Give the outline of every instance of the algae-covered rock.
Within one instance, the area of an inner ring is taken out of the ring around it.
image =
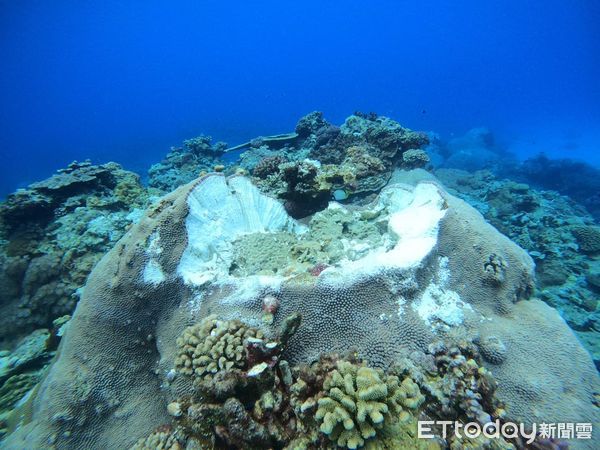
[[[243,276],[253,273],[257,273],[265,275],[280,274],[284,274],[287,267],[293,265],[294,259],[292,255],[294,245],[299,241],[293,233],[283,232],[276,233],[255,233],[245,234],[239,237],[233,244],[234,254],[230,270],[230,273],[237,276]]]
[[[202,171],[207,172],[212,172],[215,166],[220,165],[227,167],[226,162],[222,159],[223,153],[227,146],[221,142],[213,143],[210,136],[201,135],[197,137],[190,139],[184,141],[181,147],[172,148],[162,161],[151,166],[148,172],[149,178],[149,187],[162,194],[172,191],[178,187],[191,181],[198,177]]]
[[[284,200],[287,212],[295,218],[302,218],[324,208],[329,198],[336,193],[336,198],[341,199],[339,192],[345,193],[343,199],[351,201],[378,192],[388,181],[395,165],[402,164],[407,167],[422,167],[429,159],[423,148],[429,140],[425,134],[412,131],[388,118],[372,114],[368,115],[357,113],[347,118],[341,128],[328,123],[320,112],[314,112],[298,121],[296,139],[280,149],[273,146],[250,148],[242,157],[242,166],[251,168],[256,183],[265,193]],[[263,155],[257,162],[252,154]]]
[[[412,169],[424,167],[430,162],[430,158],[424,150],[420,149],[411,149],[404,152],[402,156],[402,160],[403,166],[408,169]]]
[[[0,357],[0,382],[11,376],[22,372],[28,368],[41,365],[52,356],[48,353],[51,334],[49,330],[45,329],[36,330],[21,341],[13,352],[7,352],[5,356]]]
[[[137,175],[124,169],[116,163],[94,165],[88,161],[81,163],[74,162],[51,177],[10,195],[5,202],[0,203],[0,235],[6,239],[0,242],[0,282],[4,288],[0,294],[0,342],[10,346],[35,328],[50,327],[53,319],[72,312],[79,297],[79,291],[93,267],[104,253],[122,236],[136,219],[148,200],[148,196]]]
[[[13,375],[3,382],[0,388],[0,420],[8,415],[8,414],[23,397],[30,391],[31,391],[40,380],[43,372],[42,370],[35,371]]]

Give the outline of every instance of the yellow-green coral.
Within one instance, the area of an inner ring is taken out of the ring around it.
[[[132,174],[123,175],[123,179],[114,187],[114,194],[117,200],[128,206],[143,206],[147,199],[147,193],[139,181],[138,177]]]
[[[36,371],[38,372],[25,373],[14,375],[7,379],[0,388],[0,415],[3,415],[11,410],[17,402],[23,398],[37,383],[41,377],[42,371]]]
[[[263,338],[262,332],[236,320],[225,321],[219,320],[214,316],[209,316],[200,323],[186,328],[177,340],[178,351],[175,361],[176,370],[185,375],[192,376],[199,380],[210,380],[215,373],[222,370],[228,370],[234,368],[244,368],[245,363],[244,346],[245,341],[250,338]]]
[[[320,430],[339,446],[344,448],[355,449],[363,446],[367,440],[375,438],[379,430],[396,422],[397,419],[406,420],[410,415],[405,409],[417,409],[424,399],[415,383],[407,377],[401,384],[396,376],[386,376],[382,371],[344,361],[339,361],[336,368],[329,374],[323,385],[325,393],[319,400],[315,418],[320,424]]]
[[[132,446],[130,450],[183,450],[184,447],[180,444],[174,432],[169,428],[165,427],[162,429],[157,430],[146,437],[140,439]]]
[[[368,440],[365,444],[364,450],[398,450],[402,449],[419,450],[440,450],[442,447],[437,439],[427,439],[419,438],[417,430],[418,426],[417,419],[412,416],[408,416],[404,419],[392,423],[378,431],[377,439]]]

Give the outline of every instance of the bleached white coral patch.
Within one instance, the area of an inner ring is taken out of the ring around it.
[[[291,218],[279,202],[261,193],[247,178],[241,177],[226,178],[221,175],[212,175],[202,180],[190,193],[187,199],[189,210],[186,220],[188,244],[183,254],[178,267],[178,273],[187,284],[202,285],[219,277],[227,277],[229,267],[233,258],[232,243],[236,238],[244,234],[260,232],[264,233],[281,231],[302,232],[304,228]]]
[[[450,272],[448,268],[448,257],[440,257],[438,263],[438,271],[436,275],[437,282],[431,282],[427,287],[420,297],[412,306],[422,320],[425,322],[435,331],[443,327],[452,327],[460,325],[463,323],[466,310],[473,311],[472,307],[461,299],[457,292],[447,289],[446,286],[450,279]]]
[[[156,231],[149,236],[148,243],[147,252],[150,256],[155,257],[159,256],[163,251],[163,250],[160,244],[160,234]]]
[[[398,242],[392,251],[396,264],[405,267],[411,267],[421,262],[430,252],[436,244],[440,221],[445,215],[444,201],[437,187],[429,183],[421,183],[414,188],[412,200],[409,205],[396,211],[392,211],[388,224],[389,231],[398,238]]]
[[[200,311],[204,299],[205,293],[201,291],[195,294],[188,302],[188,307],[190,312],[192,316],[196,316]]]
[[[418,267],[436,245],[440,221],[445,215],[445,202],[437,186],[430,183],[422,183],[413,188],[402,185],[393,185],[384,190],[380,196],[379,204],[374,208],[388,213],[388,232],[384,239],[384,245],[370,251],[363,257],[354,261],[348,260],[342,261],[338,267],[326,269],[323,273],[323,282],[337,284],[347,282],[349,278],[372,275],[386,269],[412,269]]]
[[[155,285],[162,283],[166,279],[160,265],[157,260],[163,250],[160,244],[160,236],[158,232],[154,232],[149,238],[146,253],[148,257],[148,261],[146,264],[142,275],[144,282]]]
[[[461,325],[464,319],[464,312],[466,309],[471,310],[470,305],[464,303],[456,292],[444,289],[432,282],[423,293],[420,299],[413,304],[413,309],[418,313],[419,317],[435,330],[444,325],[451,327]]]
[[[273,294],[279,292],[282,284],[285,278],[278,276],[268,276],[259,275],[255,276],[250,276],[243,278],[229,279],[226,285],[230,288],[234,288],[231,296],[225,297],[222,301],[223,304],[241,305],[246,305],[256,299],[263,293],[267,291]]]
[[[149,283],[155,285],[162,283],[165,279],[164,274],[160,266],[156,261],[151,259],[146,265],[143,272],[143,278],[144,282]]]
[[[396,301],[398,307],[397,312],[398,318],[402,318],[404,311],[406,303],[406,299],[402,296],[399,296]]]

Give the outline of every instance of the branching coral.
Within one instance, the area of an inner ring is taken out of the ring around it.
[[[182,334],[177,340],[178,352],[175,362],[176,370],[183,374],[191,376],[198,380],[211,379],[217,372],[234,368],[244,368],[246,364],[244,346],[248,339],[259,339],[263,337],[262,332],[248,326],[237,320],[225,321],[218,320],[215,316],[209,316],[201,322],[185,329]]]
[[[377,435],[377,431],[399,418],[405,418],[410,415],[403,408],[417,409],[424,400],[417,385],[407,377],[401,384],[396,376],[384,376],[382,371],[340,360],[324,382],[324,396],[317,401],[318,407],[314,418],[320,423],[320,430],[341,447],[355,449],[364,445],[366,440],[373,438]]]
[[[130,450],[183,450],[184,446],[181,441],[181,437],[177,436],[177,433],[167,426],[159,428],[148,436],[140,439],[132,446]]]
[[[411,363],[406,361],[394,368],[393,373],[408,375],[416,380],[427,397],[426,410],[431,416],[447,420],[477,421],[482,425],[503,417],[505,413],[502,405],[495,396],[497,385],[491,373],[479,363],[480,358],[475,346],[468,342],[462,342],[456,345],[448,345],[439,341],[430,345],[428,350],[429,354],[424,356],[424,360],[430,362],[420,364],[425,366],[428,370],[422,371]],[[490,346],[487,342],[490,338],[485,336],[482,340]],[[494,341],[497,347],[503,343],[498,343]]]

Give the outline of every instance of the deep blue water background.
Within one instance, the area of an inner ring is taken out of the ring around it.
[[[338,123],[357,109],[391,116],[409,128],[438,131],[446,139],[480,125],[489,126],[503,145],[525,157],[544,151],[552,157],[577,157],[599,165],[600,161],[600,2],[591,0],[419,1],[173,1],[0,1],[0,196],[45,176],[75,159],[91,158],[95,162],[114,160],[141,173],[182,140],[203,133],[234,144],[255,136],[291,131],[300,115],[320,109],[331,122]]]

